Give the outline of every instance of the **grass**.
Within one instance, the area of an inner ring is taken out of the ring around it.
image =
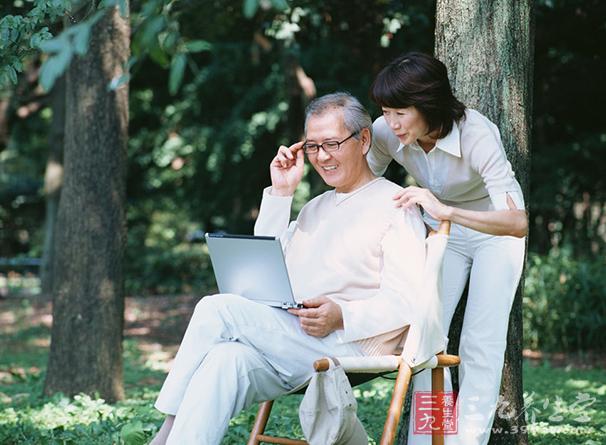
[[[161,304],[150,299],[145,302],[127,302],[124,376],[126,399],[118,403],[109,404],[98,398],[81,395],[71,398],[58,395],[48,398],[41,396],[50,337],[49,304],[31,304],[26,300],[8,300],[0,303],[0,444],[144,444],[154,434],[163,418],[152,406],[164,378],[168,362],[174,353],[192,304],[184,300],[177,305],[170,299]],[[524,364],[525,404],[530,442],[538,445],[568,444],[606,444],[606,371],[602,369],[555,368],[545,362],[539,366]],[[372,439],[380,437],[386,408],[389,402],[391,382],[379,378],[355,389],[359,405],[358,414]],[[300,396],[291,396],[279,400],[275,405],[268,432],[302,437],[297,415]],[[238,445],[246,442],[256,411],[254,406],[233,419],[223,444]]]

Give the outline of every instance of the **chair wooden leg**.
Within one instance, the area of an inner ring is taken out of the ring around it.
[[[401,363],[399,369],[393,393],[392,398],[380,443],[380,445],[393,445],[397,431],[403,405],[411,379],[412,371],[410,367],[405,363]]]
[[[432,371],[432,393],[440,392],[444,392],[444,368],[433,368]],[[444,445],[444,436],[442,428],[442,425],[440,425],[438,431],[432,431],[432,445]]]
[[[273,401],[267,401],[260,404],[259,408],[251,434],[247,445],[258,445],[262,442],[258,438],[258,436],[263,434],[265,430],[273,405]]]

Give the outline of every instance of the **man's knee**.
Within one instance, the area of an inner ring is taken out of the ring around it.
[[[204,366],[209,374],[221,379],[226,384],[229,380],[233,384],[239,386],[243,385],[247,387],[255,382],[255,375],[261,370],[266,373],[268,365],[260,352],[251,347],[236,341],[227,341],[216,344],[208,353],[204,361]]]
[[[207,375],[221,380],[221,384],[236,388],[245,408],[256,402],[264,400],[271,400],[288,391],[290,387],[282,381],[272,367],[263,356],[262,352],[248,345],[236,341],[219,343],[212,348],[205,360],[205,367],[211,372]]]
[[[192,317],[198,319],[202,317],[205,318],[221,318],[222,314],[224,314],[226,310],[231,310],[241,297],[231,294],[214,294],[203,297],[196,305]]]

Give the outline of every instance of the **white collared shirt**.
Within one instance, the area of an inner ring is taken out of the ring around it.
[[[427,154],[417,143],[402,145],[389,126],[384,117],[380,117],[373,123],[373,145],[367,156],[368,162],[373,172],[382,176],[392,159],[402,165],[421,187],[429,189],[437,198],[449,205],[476,210],[499,210],[508,209],[506,198],[510,196],[518,209],[524,209],[524,201],[522,191],[509,162],[502,144],[498,128],[483,115],[473,109],[466,109],[465,116],[458,123],[454,121],[452,130],[443,138],[438,140],[434,148]]]

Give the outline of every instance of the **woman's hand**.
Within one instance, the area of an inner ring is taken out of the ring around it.
[[[288,312],[299,317],[302,329],[309,335],[317,337],[324,337],[338,329],[343,329],[343,323],[342,314],[340,306],[327,297],[323,296],[303,301],[305,308],[301,309],[289,309]]]
[[[303,176],[304,170],[304,154],[302,148],[304,142],[300,141],[288,147],[284,145],[280,146],[276,155],[270,164],[270,172],[272,184],[272,194],[280,196],[292,196]]]
[[[447,206],[439,201],[428,189],[413,186],[409,186],[402,191],[396,194],[393,198],[396,202],[397,207],[409,208],[411,206],[415,204],[422,206],[423,208],[430,216],[439,221],[451,219],[451,207]]]

